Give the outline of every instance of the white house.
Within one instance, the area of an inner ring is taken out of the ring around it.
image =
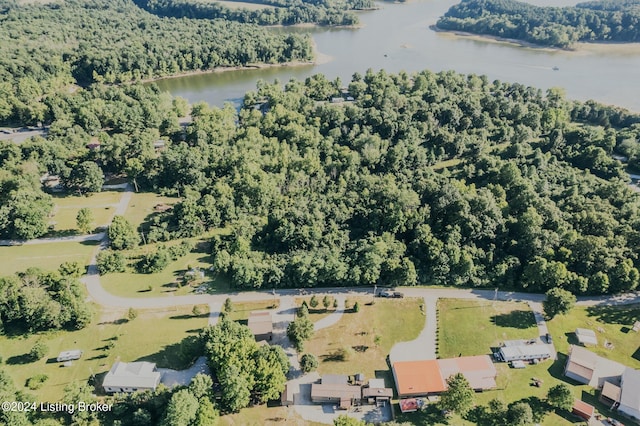
[[[603,387],[605,382],[615,382],[619,379],[626,367],[621,364],[602,357],[580,346],[570,345],[570,352],[565,369],[564,375],[579,382],[599,389]]]
[[[519,361],[523,361],[537,359],[542,360],[550,358],[553,356],[552,352],[547,344],[535,343],[533,344],[523,344],[515,346],[504,346],[500,348],[500,357],[504,362]]]
[[[155,363],[145,362],[134,362],[130,363],[116,362],[112,367],[103,380],[103,387],[106,393],[110,393],[127,392],[125,393],[148,390],[155,390],[160,382],[161,374],[156,369]]]
[[[640,370],[636,370],[631,368],[626,368],[622,374],[621,382],[621,386],[620,402],[618,408],[619,411],[637,420],[640,420]]]

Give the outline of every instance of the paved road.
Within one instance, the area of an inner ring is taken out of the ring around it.
[[[14,133],[0,133],[0,140],[8,140],[14,143],[19,144],[30,138],[35,136],[39,136],[46,137],[49,129],[27,130],[23,131],[19,129],[15,129]]]
[[[331,326],[337,323],[341,318],[345,311],[345,301],[346,299],[344,295],[340,295],[335,297],[338,302],[338,306],[336,310],[330,314],[314,323],[314,332]]]

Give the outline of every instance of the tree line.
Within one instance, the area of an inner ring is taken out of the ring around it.
[[[287,0],[266,0],[251,2],[260,5],[264,5],[264,8],[252,9],[240,7],[228,7],[222,2],[209,2],[185,0],[135,0],[139,6],[157,15],[180,18],[211,19],[221,18],[227,20],[262,25],[292,25],[306,23],[313,23],[326,26],[337,26],[354,25],[360,22],[353,10],[373,9],[376,4],[371,0],[325,0],[321,1]]]
[[[463,286],[499,286],[542,293],[557,285],[577,294],[600,294],[633,290],[638,284],[638,260],[634,249],[640,238],[638,199],[628,186],[623,167],[611,154],[624,152],[635,162],[639,151],[640,117],[624,110],[588,102],[569,102],[558,88],[544,91],[515,83],[491,82],[484,76],[425,71],[411,75],[368,71],[365,75],[355,74],[348,84],[319,75],[284,85],[263,83],[246,95],[240,112],[230,105],[220,108],[196,103],[191,112],[193,123],[182,134],[176,120],[187,109],[183,101],[158,92],[154,86],[99,86],[51,98],[52,130],[47,138],[7,148],[16,170],[26,163],[37,170],[61,173],[89,160],[105,171],[124,174],[145,188],[183,198],[170,210],[150,216],[142,229],[149,243],[201,235],[209,229],[226,228],[212,243],[215,269],[238,288],[437,284]],[[92,137],[89,130],[103,142],[98,151],[83,147]],[[158,136],[167,140],[165,149],[156,153],[151,144]],[[104,261],[118,269],[117,253]],[[342,96],[345,102],[333,103],[329,99]]]
[[[221,20],[160,18],[139,8],[131,0],[74,0],[52,4],[24,3],[2,0],[0,5],[0,123],[34,124],[45,121],[48,112],[45,100],[49,96],[69,90],[69,84],[76,83],[85,86],[95,82],[116,83],[166,76],[181,72],[260,63],[275,63],[310,60],[313,56],[309,36],[270,32],[257,26]]]
[[[82,329],[91,322],[92,313],[85,301],[81,283],[78,279],[82,272],[82,268],[79,264],[67,262],[61,265],[58,271],[43,271],[37,268],[31,268],[23,272],[8,276],[0,277],[0,334],[7,329],[15,330],[40,331],[65,328],[70,329]]]
[[[465,0],[451,7],[437,22],[437,27],[446,30],[463,31],[525,41],[537,44],[565,48],[577,42],[640,42],[640,9],[638,0],[630,0],[623,2],[599,1],[581,3],[573,7],[542,7],[511,0]]]

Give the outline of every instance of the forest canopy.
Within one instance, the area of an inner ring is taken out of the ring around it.
[[[464,0],[460,3],[453,6],[438,21],[436,25],[439,29],[469,32],[525,41],[546,46],[569,47],[576,42],[640,42],[640,0],[626,0],[622,2],[606,0],[580,3],[573,7],[542,7],[511,0]]]
[[[277,33],[252,25],[219,20],[201,20],[161,18],[142,10],[129,0],[70,0],[62,3],[40,4],[19,4],[5,0],[0,0],[0,123],[10,122],[28,124],[46,121],[48,111],[45,98],[53,93],[68,90],[73,83],[85,86],[96,82],[117,83],[172,75],[182,72],[261,63],[270,64],[295,61],[308,61],[312,59],[311,40],[306,36]]]

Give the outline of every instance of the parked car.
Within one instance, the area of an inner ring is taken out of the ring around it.
[[[380,291],[377,293],[377,297],[391,298],[394,297],[394,292],[390,291]]]
[[[401,292],[396,292],[398,291],[394,292],[393,292],[391,297],[396,298],[403,298],[404,296],[405,295]]]

